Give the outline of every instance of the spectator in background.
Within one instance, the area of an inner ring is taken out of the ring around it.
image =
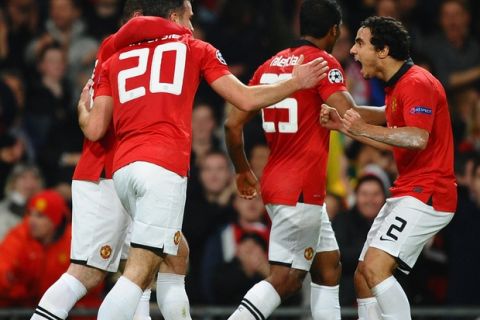
[[[356,298],[353,279],[358,260],[364,244],[367,235],[375,218],[385,202],[387,191],[381,178],[372,174],[368,174],[359,178],[355,191],[355,204],[349,211],[340,213],[333,219],[332,223],[342,255],[341,257],[342,267],[342,276],[340,282],[340,301],[341,305],[351,306],[356,304]]]
[[[448,279],[447,300],[448,304],[455,305],[480,305],[480,296],[477,291],[480,286],[480,278],[478,275],[478,267],[480,264],[480,243],[478,240],[478,227],[480,224],[480,161],[477,155],[473,166],[468,185],[458,187],[458,205],[455,217],[450,224],[445,230],[446,234],[446,242],[448,261]]]
[[[231,260],[220,265],[213,271],[213,290],[216,294],[216,298],[215,303],[222,305],[232,305],[242,299],[245,291],[258,282],[266,278],[269,274],[269,265],[267,251],[267,243],[264,238],[256,233],[246,233],[241,238],[236,248],[235,257]]]
[[[68,107],[69,103],[71,99],[70,88],[65,78],[66,62],[64,52],[58,44],[53,43],[44,47],[38,56],[37,63],[37,67],[39,74],[38,79],[32,83],[27,96],[27,103],[25,116],[27,130],[33,142],[36,153],[45,146],[48,141],[49,136],[53,127],[65,122],[71,112]]]
[[[5,198],[0,203],[0,240],[1,242],[10,229],[20,223],[26,210],[26,205],[31,196],[39,192],[43,187],[43,183],[40,171],[36,166],[29,165],[18,164],[13,169],[7,180],[5,191]]]
[[[101,41],[107,36],[114,33],[118,30],[120,18],[121,18],[121,5],[120,0],[97,0],[93,2],[93,6],[89,6],[86,11],[86,22],[89,34],[94,37],[97,41]]]
[[[66,270],[69,264],[70,241],[71,235],[71,226],[68,222],[68,209],[64,200],[58,193],[52,190],[46,190],[37,194],[29,201],[26,215],[21,224],[11,230],[0,245],[0,305],[14,307],[32,307],[53,282]],[[86,299],[90,306],[98,306],[100,302],[98,291]]]
[[[31,42],[28,47],[26,53],[27,61],[33,63],[39,57],[46,47],[56,42],[60,44],[65,51],[67,56],[67,76],[72,86],[73,92],[79,94],[84,84],[91,75],[98,45],[97,41],[86,35],[86,26],[80,18],[81,12],[79,5],[76,0],[50,0],[49,17],[45,26],[46,32]],[[73,106],[73,102],[77,100],[75,95],[69,104]]]
[[[470,26],[471,18],[467,2],[462,0],[444,0],[440,8],[440,14],[439,19],[442,32],[425,41],[422,50],[428,55],[432,62],[437,76],[447,90],[460,88],[460,87],[474,84],[478,86],[480,78],[480,45],[470,34]]]
[[[232,204],[232,200],[234,195],[234,189],[232,183],[233,174],[227,157],[222,151],[212,151],[206,155],[200,165],[200,182],[202,189],[197,189],[189,193],[186,202],[183,225],[183,231],[190,247],[190,271],[189,276],[186,280],[186,287],[188,295],[192,304],[197,303],[205,303],[205,298],[201,292],[200,277],[200,268],[206,242],[209,236],[219,229],[219,227],[229,222],[234,220],[235,214]]]
[[[5,12],[0,12],[0,67],[6,67],[25,70],[25,63],[23,53],[27,45],[33,38],[38,26],[38,10],[36,0],[6,0]]]
[[[263,174],[263,171],[266,165],[270,154],[270,150],[266,144],[261,144],[261,143],[253,146],[249,154],[249,162],[252,170],[255,175],[260,180]]]
[[[236,221],[227,224],[223,226],[214,234],[210,236],[206,244],[202,262],[202,289],[207,299],[208,303],[215,304],[223,301],[220,293],[214,289],[215,284],[212,281],[222,276],[215,277],[215,273],[221,265],[230,263],[235,257],[237,252],[238,246],[245,234],[255,234],[261,237],[268,244],[269,230],[265,222],[265,211],[263,203],[260,197],[249,200],[242,199],[237,195],[234,200],[233,205],[237,215]],[[230,301],[233,303],[239,301]]]
[[[199,166],[206,154],[215,150],[219,150],[219,141],[214,134],[214,131],[216,127],[216,123],[212,106],[206,103],[199,103],[194,106],[192,114],[192,150],[190,162],[190,179],[189,184],[194,183],[191,189],[199,189]]]

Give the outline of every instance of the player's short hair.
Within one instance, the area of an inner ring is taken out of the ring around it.
[[[126,0],[123,10],[122,14],[121,23],[124,24],[130,19],[132,18],[135,12],[143,12],[142,9],[142,4],[141,0]]]
[[[173,12],[180,9],[180,12],[183,12],[185,2],[191,0],[160,0],[162,1],[156,0],[141,0],[142,4],[142,9],[143,15],[148,16],[155,16],[159,17],[166,18]]]
[[[334,25],[340,25],[342,18],[341,10],[340,7],[335,0],[304,0],[301,5],[300,14],[300,32],[301,36],[311,36],[317,38],[323,38]]]
[[[407,60],[410,56],[410,38],[408,32],[401,22],[391,17],[385,17],[373,16],[366,19],[361,23],[361,27],[369,28],[372,35],[371,40],[372,45],[374,46],[376,50],[381,50],[388,46],[389,48],[389,55],[396,60]]]

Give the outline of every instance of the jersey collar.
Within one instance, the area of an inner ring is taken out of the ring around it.
[[[388,87],[393,87],[399,80],[414,64],[412,59],[410,58],[408,58],[398,71],[386,82],[385,81],[385,86]]]

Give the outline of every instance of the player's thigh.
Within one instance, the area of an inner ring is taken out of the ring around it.
[[[130,219],[120,202],[116,194],[112,180],[105,179],[97,182],[74,180],[72,184],[72,235],[71,258],[72,263],[81,264],[107,271],[113,272],[117,271],[123,245]]]
[[[384,222],[384,221],[389,214],[393,206],[388,198],[387,201],[382,207],[378,214],[375,218],[373,223],[367,235],[366,239],[359,257],[359,261],[363,261],[367,251],[372,241],[379,231]]]
[[[318,241],[321,224],[321,216],[322,206],[298,203],[294,206],[282,205],[275,205],[267,204],[266,208],[270,216],[272,223],[269,246],[269,260],[271,264],[278,264],[288,266],[294,269],[309,271],[314,256]]]
[[[158,165],[146,162],[135,162],[115,172],[114,178],[117,189],[122,189],[121,194],[133,214],[133,227],[131,237],[131,247],[144,248],[171,255],[176,255],[182,237],[181,232],[186,196],[187,178],[179,175]]]
[[[160,265],[159,272],[162,273],[170,273],[182,275],[186,275],[188,269],[189,257],[189,248],[188,243],[185,237],[182,232],[177,254],[178,255],[166,255],[164,259]]]
[[[406,197],[394,198],[394,205],[382,224],[379,230],[372,240],[370,246],[381,250],[389,254],[397,259],[399,269],[407,274],[413,267],[426,242],[430,239],[450,222],[453,217],[453,213],[441,212],[413,197],[407,196]]]

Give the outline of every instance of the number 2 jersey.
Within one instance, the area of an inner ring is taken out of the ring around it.
[[[164,33],[165,25],[174,23],[161,18],[151,17],[139,17],[133,19],[117,32],[117,48],[127,44],[103,64],[97,96],[105,95],[113,97],[114,103],[113,119],[117,143],[113,167],[113,172],[134,161],[143,161],[156,164],[185,177],[188,173],[191,148],[191,121],[193,100],[202,76],[209,84],[224,75],[231,74],[219,51],[209,44],[193,38],[191,32],[185,28],[176,33]],[[141,38],[141,28],[137,43],[133,42],[122,43],[123,34],[135,34],[129,26],[138,19],[143,19],[143,27],[157,27],[159,31],[155,38]]]
[[[305,58],[304,63],[322,56],[327,62],[329,67],[328,76],[319,82],[315,88],[298,91],[291,96],[276,104],[262,110],[262,120],[267,142],[271,152],[261,180],[261,188],[264,204],[274,204],[295,205],[301,198],[304,203],[320,205],[324,204],[326,184],[326,170],[329,146],[329,131],[320,125],[319,120],[321,106],[333,93],[346,90],[342,68],[335,58],[306,40],[300,40],[295,46],[281,51],[258,68],[250,82],[251,85],[273,83],[290,77],[294,66],[302,54]]]

